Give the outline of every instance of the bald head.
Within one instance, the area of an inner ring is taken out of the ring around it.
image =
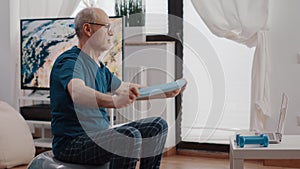
[[[91,8],[86,8],[82,10],[76,15],[74,23],[75,25],[75,30],[76,34],[80,39],[82,36],[82,28],[85,22],[86,23],[91,22],[93,23],[99,21],[103,21],[105,22],[108,18],[107,14],[101,9],[97,8],[93,8],[89,7]]]

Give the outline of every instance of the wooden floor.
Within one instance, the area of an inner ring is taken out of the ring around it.
[[[161,165],[161,169],[228,169],[230,168],[230,164],[228,159],[220,159],[210,158],[198,157],[190,156],[176,155],[172,155],[174,156],[163,157],[162,163]],[[244,165],[244,169],[290,169],[292,168],[275,167],[267,166],[263,166],[263,162],[261,161],[246,161]]]
[[[218,159],[212,158],[196,157],[192,156],[176,155],[172,155],[174,156],[163,157],[162,163],[161,165],[161,169],[228,169],[230,168],[229,161],[228,159]],[[292,169],[290,168],[277,167],[263,166],[262,162],[258,161],[247,161],[246,160],[244,169]],[[26,165],[24,166],[19,166],[12,169],[26,169]],[[137,169],[139,168],[138,166]]]

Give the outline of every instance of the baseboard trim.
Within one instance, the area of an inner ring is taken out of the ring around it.
[[[229,159],[229,154],[225,152],[216,152],[208,151],[192,150],[182,149],[178,149],[176,154],[180,155],[189,156],[202,157],[211,158],[228,159]]]
[[[166,148],[164,150],[163,157],[168,157],[169,156],[176,155],[177,152],[176,147],[175,145],[174,147]]]
[[[300,159],[291,159],[285,160],[275,159],[277,160],[267,159],[269,160],[264,160],[263,164],[266,166],[284,167],[295,168],[300,168]]]

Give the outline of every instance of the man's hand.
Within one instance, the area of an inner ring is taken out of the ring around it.
[[[138,86],[129,84],[125,84],[128,86],[123,86],[122,89],[119,89],[117,95],[115,95],[113,96],[113,100],[115,108],[123,108],[128,106],[132,104],[136,99],[139,95],[139,93]]]
[[[159,94],[154,95],[141,98],[137,99],[140,100],[145,100],[156,99],[160,99],[169,98],[176,97],[178,94],[183,93],[186,88],[187,84],[187,81],[186,84],[182,87],[180,89],[167,92],[166,92]]]
[[[183,87],[177,90],[172,91],[168,92],[165,93],[165,94],[167,98],[174,97],[181,93],[183,93],[186,88],[187,84],[187,82]]]
[[[181,89],[177,89],[179,90],[169,91],[171,92],[165,92],[164,94],[166,98],[170,98],[175,97],[180,93]]]

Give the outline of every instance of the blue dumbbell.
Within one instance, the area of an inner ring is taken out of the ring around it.
[[[238,146],[242,148],[246,144],[259,144],[265,146],[263,147],[267,147],[269,143],[269,141],[268,136],[264,135],[265,134],[261,134],[258,136],[240,136],[238,133],[236,136],[236,141]]]
[[[240,134],[236,134],[236,142],[239,147],[240,144],[240,139],[241,135]],[[242,136],[245,137],[253,137],[255,136]],[[258,136],[255,135],[256,138]]]

